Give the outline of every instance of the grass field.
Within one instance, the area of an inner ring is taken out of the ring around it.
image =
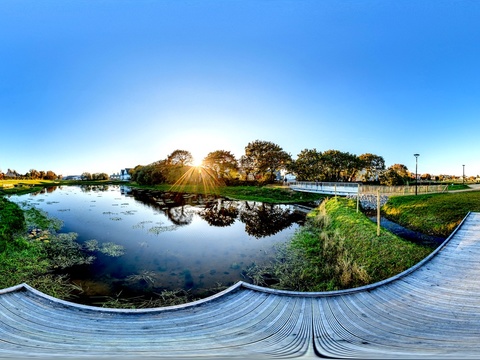
[[[440,194],[433,194],[413,196],[401,196],[391,197],[386,204],[382,207],[382,211],[387,218],[413,230],[416,230],[426,234],[447,237],[470,211],[475,212],[480,212],[480,191],[468,191],[466,192],[456,192]]]

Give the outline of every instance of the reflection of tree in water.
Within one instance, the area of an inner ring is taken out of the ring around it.
[[[222,227],[226,227],[232,225],[235,221],[237,217],[239,212],[236,206],[230,201],[227,202],[221,199],[214,202],[209,203],[203,211],[199,215],[212,226]]]
[[[292,212],[287,208],[283,209],[281,206],[272,204],[260,203],[261,204],[251,206],[246,203],[240,215],[240,220],[246,225],[245,230],[248,234],[257,238],[269,236],[273,235],[292,225],[300,219],[298,215]]]
[[[189,194],[132,189],[132,193],[135,199],[165,214],[174,224],[178,226],[190,224],[193,220],[193,216],[197,214],[211,226],[224,227],[232,225],[238,217],[246,226],[245,230],[248,234],[257,238],[265,237],[273,235],[292,225],[294,223],[298,223],[304,220],[304,215],[293,212],[287,207],[275,204],[271,204],[251,202],[246,201],[242,202],[228,200],[214,196],[209,196],[197,194]],[[203,207],[203,210],[199,211],[199,206]]]
[[[166,214],[170,221],[171,221],[176,225],[187,225],[191,223],[192,222],[194,213],[195,213],[193,208],[189,206],[178,206],[180,207],[175,207],[169,208],[166,212]]]
[[[204,195],[169,192],[153,191],[138,189],[132,189],[132,193],[135,199],[152,208],[165,214],[171,222],[177,225],[187,225],[191,223],[196,212],[194,206],[203,204],[208,200]]]
[[[90,192],[95,191],[95,192],[99,191],[103,192],[108,191],[109,187],[109,185],[81,185],[79,186],[82,192]]]

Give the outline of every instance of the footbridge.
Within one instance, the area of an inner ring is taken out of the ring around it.
[[[278,291],[241,282],[210,298],[179,306],[138,310],[107,309],[81,305],[59,300],[39,292],[26,284],[0,290],[0,358],[47,359],[117,359],[162,358],[171,359],[194,358],[210,359],[221,358],[263,359],[274,358],[413,358],[480,358],[480,213],[469,213],[460,225],[445,242],[423,261],[397,276],[368,286],[342,291],[311,293]]]
[[[314,193],[334,195],[344,196],[351,195],[355,195],[359,194],[361,184],[356,183],[340,182],[300,182],[294,181],[296,182],[289,182],[289,188],[295,191]]]

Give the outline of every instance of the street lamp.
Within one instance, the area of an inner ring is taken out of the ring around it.
[[[418,156],[419,158],[420,154],[414,154],[414,155],[416,159],[416,164],[415,181],[415,195],[417,195],[417,191],[419,190],[417,190],[418,174]]]
[[[465,182],[465,165],[461,165],[463,166],[463,177],[462,180],[463,178],[462,183],[464,186]]]

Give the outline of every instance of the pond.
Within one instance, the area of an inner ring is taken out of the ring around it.
[[[102,297],[114,297],[120,293],[126,297],[153,294],[166,290],[184,289],[199,297],[211,295],[213,290],[232,285],[240,280],[250,282],[244,273],[250,265],[263,263],[270,260],[275,251],[275,244],[287,242],[305,219],[305,213],[297,210],[294,205],[277,205],[246,201],[235,201],[211,196],[148,191],[122,186],[69,186],[49,188],[39,193],[17,196],[11,196],[10,200],[46,211],[49,216],[63,221],[61,232],[74,232],[78,234],[77,241],[82,244],[95,239],[99,245],[113,243],[123,247],[123,255],[114,257],[101,252],[94,253],[96,258],[92,264],[70,268],[68,274],[73,282],[82,289],[78,302],[93,303]]]

